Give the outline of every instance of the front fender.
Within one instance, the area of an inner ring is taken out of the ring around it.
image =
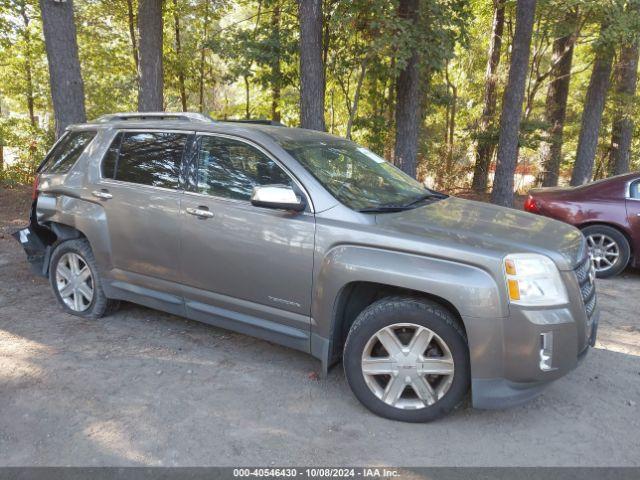
[[[490,273],[476,266],[443,259],[413,254],[361,246],[342,245],[335,247],[328,252],[318,266],[314,288],[312,308],[312,350],[316,356],[320,357],[325,365],[329,362],[329,354],[331,340],[336,327],[336,312],[337,302],[343,289],[353,282],[369,282],[417,291],[443,299],[454,307],[462,318],[478,317],[487,318],[500,318],[508,315],[507,308],[502,299],[498,285]],[[469,338],[471,350],[473,339]]]

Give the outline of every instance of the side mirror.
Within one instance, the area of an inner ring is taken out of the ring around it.
[[[297,195],[290,186],[282,185],[267,185],[263,186],[254,187],[251,199],[252,205],[267,208],[287,210],[297,211],[301,211],[305,209],[305,203],[302,197]]]

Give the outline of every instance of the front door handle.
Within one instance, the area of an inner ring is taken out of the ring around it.
[[[202,207],[202,206],[197,208],[187,207],[186,210],[187,213],[201,218],[210,218],[214,216],[214,213],[210,211],[207,207]]]
[[[105,200],[113,198],[113,195],[108,192],[108,191],[104,189],[102,190],[95,190],[91,192],[93,196]]]

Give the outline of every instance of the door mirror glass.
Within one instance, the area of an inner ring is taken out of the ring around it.
[[[297,195],[294,191],[292,187],[283,185],[267,185],[254,187],[251,199],[252,205],[267,208],[300,211],[305,209],[305,203],[301,196]]]

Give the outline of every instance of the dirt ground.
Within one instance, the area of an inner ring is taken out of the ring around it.
[[[326,379],[316,379],[319,363],[304,354],[252,338],[129,304],[110,317],[91,322],[61,313],[45,280],[31,274],[19,245],[8,235],[26,218],[29,190],[0,190],[0,465],[67,465],[90,466],[113,465],[237,465],[542,466],[640,466],[640,272],[629,271],[617,279],[597,282],[602,313],[598,344],[576,370],[550,386],[541,397],[524,406],[502,411],[459,410],[444,420],[425,425],[403,424],[378,418],[363,408],[350,392],[340,368],[334,368]]]

